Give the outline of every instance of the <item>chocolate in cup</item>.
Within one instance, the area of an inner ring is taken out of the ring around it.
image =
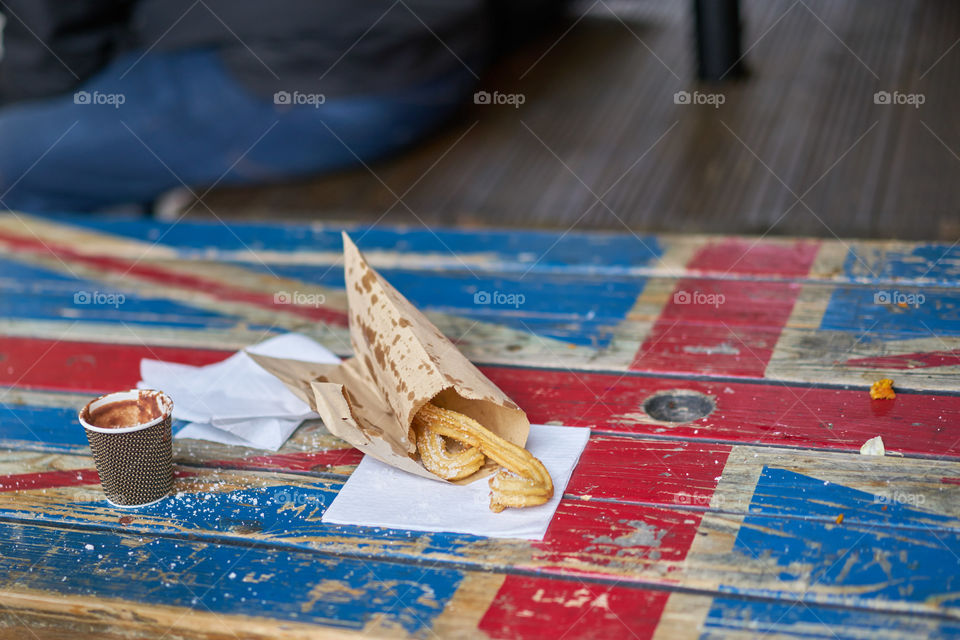
[[[115,506],[126,507],[144,506],[158,501],[170,493],[173,482],[171,419],[173,401],[161,391],[133,389],[104,395],[88,403],[79,413],[79,420],[85,430],[107,500]]]

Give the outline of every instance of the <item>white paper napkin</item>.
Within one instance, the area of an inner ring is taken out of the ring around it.
[[[191,422],[174,437],[202,439],[229,444],[273,450],[278,450],[303,420],[319,417],[310,407],[288,390],[282,382],[255,363],[243,350],[221,362],[201,367],[143,359],[140,366],[141,380],[137,387],[158,389],[167,393],[174,401],[174,418]],[[337,363],[341,360],[327,349],[308,337],[291,333],[272,338],[246,350],[256,354],[321,363]]]
[[[366,455],[322,516],[322,522],[424,531],[463,533],[489,537],[542,540],[589,436],[590,429],[559,426],[532,425],[526,448],[544,463],[554,482],[554,497],[544,505],[521,509],[507,509],[500,513],[489,511],[489,489],[486,478],[467,485],[455,485],[423,478],[398,470]]]

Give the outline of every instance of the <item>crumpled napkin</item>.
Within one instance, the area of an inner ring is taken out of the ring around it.
[[[574,469],[589,438],[590,429],[559,426],[531,425],[526,447],[544,463],[554,482],[554,497],[543,505],[494,513],[489,510],[489,487],[486,477],[464,486],[446,483],[406,473],[366,455],[321,517],[322,522],[421,531],[463,533],[489,537],[542,540],[557,508]]]
[[[174,402],[173,418],[190,422],[174,435],[178,438],[191,438],[277,451],[304,419],[319,418],[309,406],[290,392],[282,382],[255,363],[245,352],[317,363],[337,363],[341,360],[322,345],[303,335],[288,333],[270,339],[241,351],[218,363],[200,367],[147,359],[141,361],[138,387],[163,390]]]

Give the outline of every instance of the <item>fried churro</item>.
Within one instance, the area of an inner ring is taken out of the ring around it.
[[[474,448],[503,467],[490,480],[491,494],[490,509],[497,513],[508,507],[519,508],[543,504],[553,496],[553,485],[551,477],[542,463],[525,449],[496,435],[468,416],[427,402],[414,417],[413,424],[418,436],[418,447],[421,431],[425,434],[424,441],[429,448],[427,454],[433,464],[436,460],[436,445],[429,435],[434,434],[460,442],[469,450]],[[421,449],[421,457],[429,470],[423,451]],[[441,442],[440,449],[446,451]]]
[[[460,445],[460,451],[451,451],[443,436],[431,428],[431,426],[421,421],[414,427],[417,447],[423,464],[429,471],[442,478],[449,480],[458,480],[469,476],[476,472],[485,463],[485,458],[477,447]]]

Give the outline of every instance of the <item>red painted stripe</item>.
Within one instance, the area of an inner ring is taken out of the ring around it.
[[[64,470],[0,476],[0,492],[27,490],[100,484],[99,476],[96,469],[78,469],[74,470]]]
[[[752,377],[762,377],[784,326],[789,318],[801,285],[789,282],[759,282],[717,279],[685,278],[679,280],[672,295],[631,364],[630,369],[663,372],[710,374]],[[687,266],[690,270],[747,275],[802,276],[807,274],[819,248],[816,242],[798,242],[791,244],[763,242],[754,243],[732,239],[709,244],[699,250]]]
[[[592,435],[567,486],[566,493],[581,496],[658,504],[708,507],[732,446],[728,445],[682,441],[645,440],[616,436]]]
[[[90,392],[105,392],[134,386],[139,379],[140,359],[147,358],[196,365],[205,365],[225,359],[231,352],[216,350],[172,347],[60,341],[0,336],[0,385],[17,387]]]
[[[785,242],[757,241],[748,239],[730,238],[709,243],[700,249],[687,265],[688,269],[711,273],[765,276],[798,277],[806,276],[820,248],[820,242],[816,240],[799,240],[791,243]]]
[[[347,313],[321,306],[303,306],[291,304],[276,305],[273,295],[246,289],[213,279],[163,268],[154,264],[145,264],[122,258],[84,254],[66,246],[32,237],[27,237],[0,230],[0,242],[15,252],[36,253],[55,256],[67,263],[79,263],[107,272],[158,284],[177,287],[200,292],[219,300],[243,303],[272,310],[281,310],[313,320],[344,327],[348,325]]]
[[[833,449],[856,450],[869,438],[882,434],[886,448],[900,452],[960,456],[960,446],[954,426],[960,419],[960,397],[931,394],[899,394],[894,401],[871,401],[866,390],[821,389],[797,387],[786,384],[685,380],[610,374],[492,367],[484,367],[483,372],[526,411],[533,423],[555,420],[570,426],[589,426],[615,432],[774,445],[823,447]],[[691,423],[675,425],[658,425],[646,418],[642,408],[645,400],[655,393],[674,389],[700,392],[715,398],[716,408],[708,417]]]
[[[888,449],[911,453],[960,455],[960,446],[952,426],[960,419],[960,396],[901,394],[893,401],[871,402],[866,390],[816,389],[777,384],[669,379],[638,376],[489,366],[481,369],[527,412],[532,422],[541,423],[553,420],[572,426],[588,426],[617,432],[776,445],[810,446],[856,450],[868,439],[881,434]],[[100,392],[132,387],[139,378],[139,362],[142,357],[204,365],[224,358],[231,352],[210,350],[87,343],[4,337],[0,339],[0,386],[88,392]],[[653,423],[643,415],[642,404],[651,394],[674,389],[698,391],[714,397],[717,407],[709,417],[692,423],[668,426]]]
[[[481,621],[478,628],[492,638],[525,640],[542,639],[583,640],[597,638],[634,638],[638,640],[647,640],[653,637],[670,592],[596,584],[591,584],[540,577],[508,575]]]
[[[17,491],[89,485],[100,485],[99,475],[96,469],[76,469],[74,470],[62,470],[21,474],[15,474],[0,476],[0,492]],[[197,472],[178,469],[173,473],[177,478],[194,476]]]
[[[884,369],[908,369],[953,366],[960,366],[960,349],[950,351],[935,351],[924,353],[914,353],[852,359],[846,361],[844,365]]]
[[[942,483],[960,485],[960,478],[948,477],[944,477],[940,479]]]
[[[342,449],[333,449],[310,452],[302,452],[220,460],[204,461],[204,466],[213,466],[226,468],[243,469],[295,471],[321,471],[331,467],[359,464],[364,454],[358,450],[348,446]]]
[[[618,558],[626,556],[640,563],[663,568],[663,563],[667,562],[666,574],[658,570],[657,581],[670,580],[670,573],[678,569],[685,558],[695,536],[701,519],[697,512],[675,510],[669,507],[658,507],[602,501],[562,500],[543,540],[531,543],[536,550],[530,568],[546,568],[553,572],[586,576],[603,577],[607,575],[597,571],[592,567],[616,564]],[[645,578],[640,574],[632,579],[641,581]],[[708,503],[711,496],[704,494]]]

